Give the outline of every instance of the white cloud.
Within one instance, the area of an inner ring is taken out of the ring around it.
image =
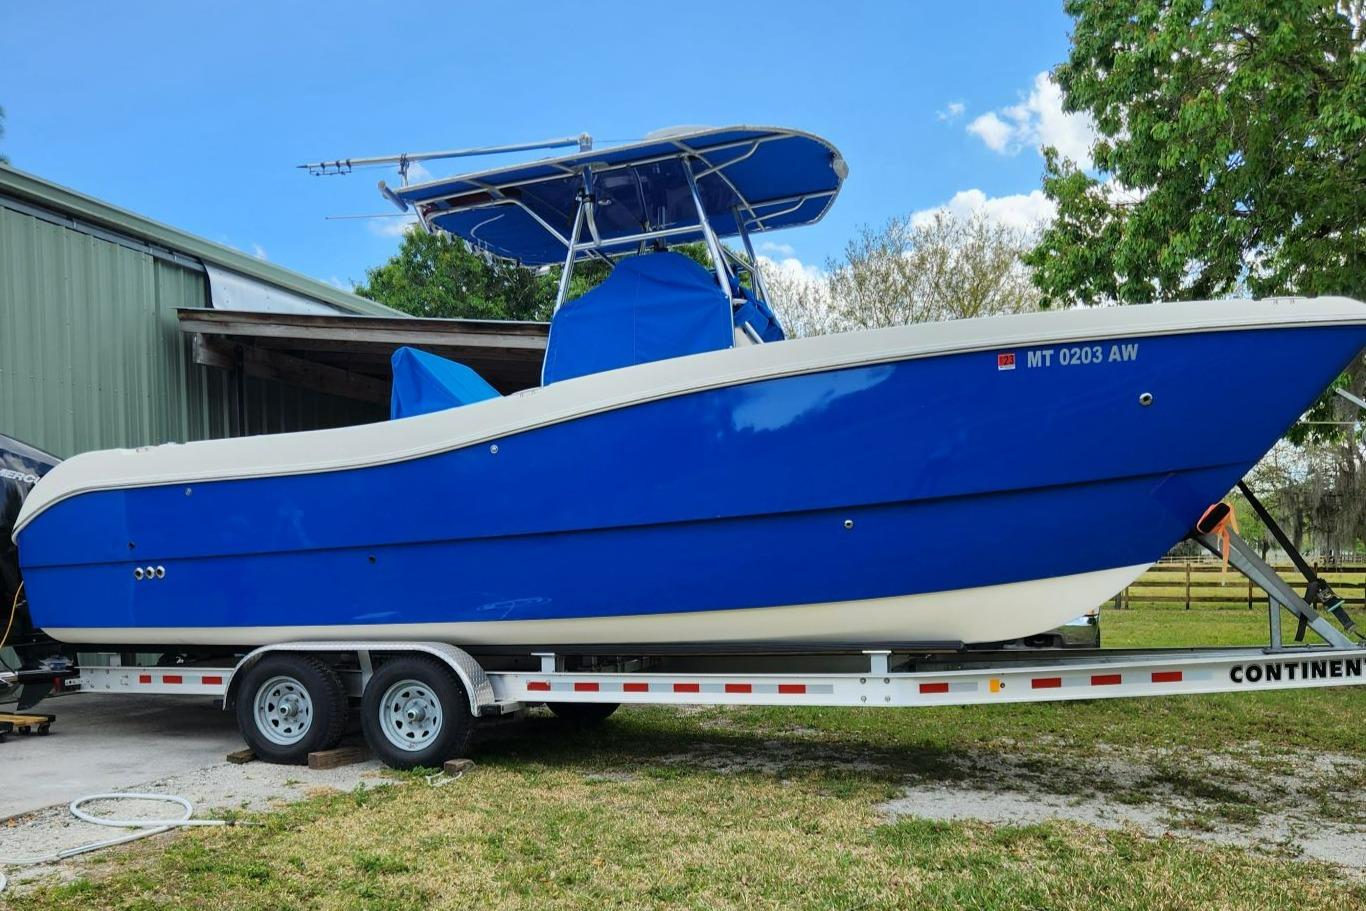
[[[954,101],[948,103],[943,110],[936,111],[936,119],[942,122],[953,122],[962,117],[966,110],[965,104],[960,101]]]
[[[1008,151],[1011,145],[1014,129],[1003,121],[994,112],[989,112],[974,119],[966,128],[968,132],[977,136],[992,150],[1004,154],[1013,154],[1018,151],[1018,146],[1012,151]]]
[[[371,232],[382,237],[401,237],[418,226],[417,217],[410,213],[396,213],[392,216],[378,216],[371,218],[368,222],[368,226]]]
[[[990,198],[981,190],[975,188],[958,192],[946,204],[912,213],[912,224],[919,226],[927,223],[942,212],[960,218],[967,218],[978,214],[1007,227],[1031,233],[1047,225],[1056,215],[1056,205],[1037,189],[1027,194],[1016,194]]]
[[[268,255],[264,247],[258,243],[253,242],[252,247],[252,255],[258,259],[265,261],[268,260]]]
[[[1094,122],[1088,113],[1075,114],[1063,111],[1061,89],[1046,71],[1036,76],[1031,91],[1020,103],[978,116],[966,128],[968,132],[979,137],[990,149],[1001,154],[1014,155],[1026,147],[1038,149],[1044,146],[1053,146],[1065,157],[1088,169],[1092,167],[1091,148],[1097,137]]]
[[[778,275],[781,279],[800,285],[809,285],[818,282],[826,276],[824,270],[817,266],[805,263],[796,257],[790,256],[776,259],[761,255],[758,257],[760,267],[765,275]]]
[[[776,242],[769,240],[764,240],[758,245],[757,252],[761,254],[767,253],[787,258],[792,258],[795,254],[795,249],[789,244]]]
[[[327,279],[327,283],[341,290],[349,292],[354,290],[355,284],[350,281],[345,281],[334,275]]]

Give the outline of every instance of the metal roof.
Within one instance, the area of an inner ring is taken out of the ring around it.
[[[259,281],[337,308],[346,313],[405,318],[404,313],[224,245],[216,243],[109,204],[0,163],[0,206],[12,200],[30,203],[35,209],[25,213],[44,217],[68,228],[93,229],[92,233],[115,242],[131,240],[146,246],[148,251],[184,265],[192,265],[195,261],[246,275]]]

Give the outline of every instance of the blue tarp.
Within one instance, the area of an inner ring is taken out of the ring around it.
[[[745,323],[749,324],[762,341],[767,342],[783,341],[786,337],[785,332],[773,311],[764,301],[758,299],[750,289],[743,286],[731,276],[732,295],[743,299],[745,303],[735,310],[734,323],[738,329]]]
[[[391,360],[393,376],[391,395],[391,420],[433,412],[500,396],[498,392],[470,368],[456,362],[410,347],[399,347],[393,354]]]
[[[562,306],[552,320],[542,379],[544,384],[626,366],[731,347],[733,341],[730,301],[718,286],[714,275],[685,256],[669,251],[630,257],[620,261],[601,285]]]

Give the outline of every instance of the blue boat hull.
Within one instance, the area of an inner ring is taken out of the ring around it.
[[[67,641],[248,645],[300,636],[441,638],[473,644],[752,638],[847,641],[860,638],[989,641],[1039,632],[1102,601],[1184,536],[1208,505],[1226,494],[1366,342],[1361,325],[1175,334],[996,352],[972,352],[812,373],[707,389],[567,420],[441,454],[340,471],[93,491],[64,499],[41,512],[18,536],[34,624]],[[1249,385],[1228,378],[1230,367],[1268,378]],[[138,566],[164,567],[164,578],[135,580]]]

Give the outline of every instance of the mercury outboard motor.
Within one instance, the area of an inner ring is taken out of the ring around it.
[[[0,698],[12,697],[11,687],[3,684],[19,684],[18,700],[21,708],[34,704],[51,688],[51,673],[66,663],[60,646],[32,626],[25,598],[20,588],[22,582],[17,549],[11,538],[15,522],[26,497],[38,480],[61,461],[56,456],[0,434],[0,638]]]

